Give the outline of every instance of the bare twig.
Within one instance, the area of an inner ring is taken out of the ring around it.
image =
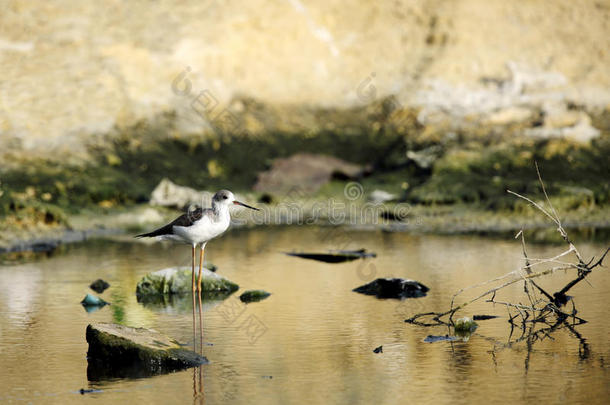
[[[432,312],[417,314],[405,321],[423,326],[446,325],[453,324],[453,315],[473,303],[490,296],[485,302],[503,305],[507,308],[511,327],[511,337],[516,320],[521,323],[522,331],[522,337],[518,339],[527,338],[529,343],[547,337],[552,339],[550,333],[561,327],[568,318],[573,319],[573,325],[578,325],[587,321],[575,315],[577,312],[573,301],[572,314],[563,312],[560,308],[569,302],[570,298],[565,294],[574,286],[587,277],[595,267],[601,266],[606,255],[610,252],[610,248],[606,250],[599,260],[593,264],[594,258],[585,263],[580,253],[571,241],[566,231],[563,227],[558,214],[549,197],[537,163],[535,163],[536,171],[546,202],[548,209],[529,198],[509,190],[507,192],[530,203],[545,215],[557,226],[557,230],[568,245],[568,250],[550,258],[530,258],[527,253],[523,229],[514,238],[521,238],[524,261],[524,266],[520,268],[493,279],[460,289],[452,296],[449,310],[442,312]],[[560,290],[552,294],[548,292],[533,280],[560,270],[577,270],[577,277],[568,283]],[[495,300],[497,292],[521,280],[524,282],[524,292],[528,298],[530,306],[519,303]],[[502,283],[456,306],[455,300],[463,292],[497,282]],[[551,327],[534,331],[531,327],[526,334],[526,323],[544,323]],[[577,263],[569,262],[560,259],[572,252],[576,257]],[[534,273],[534,268],[544,264],[553,266]],[[544,297],[536,298],[534,286]],[[432,322],[422,322],[423,317],[430,317]],[[449,314],[448,323],[441,319]],[[510,308],[516,310],[515,315],[511,314]],[[553,324],[549,323],[549,319],[556,319]],[[515,278],[506,281],[510,276]]]

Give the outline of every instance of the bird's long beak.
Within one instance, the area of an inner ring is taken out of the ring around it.
[[[240,205],[247,208],[258,211],[260,211],[260,209],[256,208],[241,202],[237,201],[233,201],[234,204],[236,205]]]

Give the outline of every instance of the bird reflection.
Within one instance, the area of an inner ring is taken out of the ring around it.
[[[203,356],[203,311],[202,304],[201,289],[197,289],[197,300],[195,296],[195,290],[192,294],[193,312],[193,351]],[[202,365],[193,368],[193,404],[204,404],[203,370],[203,366]],[[198,312],[199,320],[199,328],[196,327],[196,311]],[[199,338],[199,350],[197,350],[197,341]]]

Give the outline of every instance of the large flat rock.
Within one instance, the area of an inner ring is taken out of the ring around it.
[[[112,323],[95,323],[87,326],[86,337],[89,347],[87,354],[88,364],[88,380],[97,380],[109,378],[144,377],[194,367],[208,363],[205,357],[183,347],[175,340],[151,329],[130,327]]]

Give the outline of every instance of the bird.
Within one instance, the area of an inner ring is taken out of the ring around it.
[[[259,209],[236,200],[234,195],[231,191],[225,190],[220,190],[212,196],[211,208],[196,208],[185,213],[166,225],[150,232],[141,234],[135,236],[136,238],[155,237],[160,240],[167,240],[180,243],[192,244],[192,289],[194,293],[196,290],[201,291],[202,271],[204,252],[207,242],[223,234],[229,227],[231,218],[230,217],[229,207],[233,205],[239,205],[253,210],[260,211]],[[199,269],[197,283],[195,285],[195,258],[197,246],[200,246]]]

